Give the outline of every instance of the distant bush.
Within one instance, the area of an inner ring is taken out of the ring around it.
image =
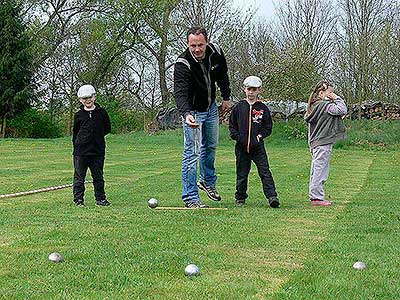
[[[352,121],[348,120],[344,123],[346,123],[347,130],[347,134],[348,138],[337,145],[338,147],[351,146],[355,145],[365,147],[378,147],[385,148],[387,147],[392,148],[394,147],[398,149],[400,145],[400,120],[388,120],[384,121],[380,120],[354,120]]]
[[[274,121],[273,126],[272,135],[267,138],[267,143],[279,144],[292,143],[297,143],[307,145],[307,126],[306,122],[301,119],[293,119],[286,122],[282,120],[283,121]]]
[[[134,131],[143,130],[152,117],[153,116],[151,112],[147,112],[135,111],[127,109],[116,99],[112,97],[108,97],[101,95],[96,95],[96,101],[106,110],[109,115],[112,127],[112,133],[125,133]]]
[[[347,139],[339,142],[334,146],[338,148],[353,146],[357,146],[370,148],[373,147],[385,148],[387,147],[391,148],[400,146],[400,121],[396,120],[378,121],[380,120],[351,120],[347,119],[345,120]],[[306,122],[302,120],[294,120],[296,119],[286,122],[282,121],[274,122],[273,132],[271,137],[269,138],[271,143],[286,143],[290,142],[303,143],[307,143],[307,137],[308,131]]]
[[[50,119],[46,112],[35,110],[37,109],[28,109],[23,113],[12,119],[10,121],[8,125],[7,134],[8,137],[41,138],[54,138],[62,136],[62,132],[61,128]]]
[[[302,120],[293,120],[286,122],[283,121],[279,122],[275,122],[275,129],[279,130],[281,134],[289,140],[307,140],[307,137],[308,131],[306,122]]]

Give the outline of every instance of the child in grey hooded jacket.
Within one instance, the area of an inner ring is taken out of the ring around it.
[[[333,145],[337,141],[342,140],[346,138],[344,122],[343,121],[344,117],[347,113],[347,108],[344,100],[334,93],[332,84],[325,80],[318,82],[310,96],[307,107],[307,111],[304,118],[308,124],[308,140],[312,157],[310,177],[309,188],[309,195],[312,206],[330,206],[333,202],[325,200],[324,183],[328,180],[330,157]]]

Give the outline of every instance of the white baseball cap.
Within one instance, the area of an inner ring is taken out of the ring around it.
[[[258,88],[262,86],[262,81],[259,77],[255,76],[249,76],[243,81],[243,85],[246,87],[251,87]]]
[[[80,98],[85,98],[92,97],[96,92],[93,86],[91,85],[84,85],[79,88],[77,95]]]

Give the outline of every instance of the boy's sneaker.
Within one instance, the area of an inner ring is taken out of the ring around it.
[[[324,200],[316,199],[311,199],[311,205],[314,206],[330,206],[333,204],[331,203],[333,202]]]
[[[215,187],[212,187],[205,184],[204,182],[200,181],[197,184],[199,189],[205,191],[210,199],[214,201],[221,201],[221,197],[218,193]]]
[[[278,198],[275,196],[271,196],[273,197],[269,197],[268,200],[270,207],[274,208],[278,208],[280,207],[280,203]]]
[[[73,201],[75,206],[81,207],[84,206],[84,201],[81,199],[77,200],[75,200]]]
[[[103,200],[96,201],[96,205],[99,206],[109,206],[112,204],[106,199],[101,199]]]
[[[235,200],[236,206],[243,206],[245,203],[245,199],[237,199]]]
[[[194,202],[189,202],[185,203],[185,208],[193,209],[202,208],[209,208],[209,206],[205,204],[200,201],[192,201]]]

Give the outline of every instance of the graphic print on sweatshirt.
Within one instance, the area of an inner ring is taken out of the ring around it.
[[[252,122],[260,124],[263,117],[264,110],[263,109],[259,110],[253,109],[252,112]]]

